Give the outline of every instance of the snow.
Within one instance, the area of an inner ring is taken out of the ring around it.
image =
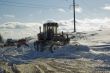
[[[93,50],[91,51],[89,47],[82,45],[77,46],[73,45],[66,45],[60,48],[58,48],[53,52],[55,53],[48,52],[50,51],[38,52],[33,49],[33,50],[30,48],[25,47],[25,48],[23,47],[15,49],[16,48],[10,48],[10,50],[7,50],[7,51],[3,53],[4,54],[0,56],[1,60],[4,60],[9,62],[20,63],[31,61],[31,60],[39,58],[56,58],[71,59],[84,59],[95,60],[110,61],[109,57],[110,56],[106,54],[108,53],[103,52],[105,53],[101,52],[103,53],[99,53],[99,51],[93,51]],[[9,49],[8,47],[7,49]]]
[[[16,39],[32,36],[36,36],[37,34],[38,32],[39,34],[39,26],[41,26],[42,28],[43,24],[43,23],[34,22],[32,23],[14,22],[7,22],[0,25],[0,34],[2,34],[2,35],[5,39],[10,38]],[[81,19],[76,19],[77,29],[78,32],[93,31],[99,30],[102,29],[109,29],[110,27],[110,18],[104,17],[106,18],[102,18],[98,19],[100,18],[91,19],[87,18]],[[73,23],[73,19],[69,19],[71,20],[61,20],[57,21],[53,20],[47,21],[45,22],[51,22],[49,21],[58,22],[59,24],[59,26],[58,30],[60,31],[69,32],[73,32],[74,27]]]
[[[70,44],[60,47],[57,47],[54,51],[54,53],[49,52],[51,51],[46,50],[43,52],[39,52],[35,50],[33,46],[33,43],[36,39],[35,38],[33,39],[28,43],[30,47],[23,46],[19,48],[14,47],[16,46],[10,47],[0,48],[0,60],[16,63],[23,63],[27,62],[32,61],[39,58],[53,58],[60,59],[58,58],[65,59],[71,59],[88,60],[94,61],[109,62],[110,60],[110,37],[109,39],[110,34],[109,29],[103,29],[105,30],[100,30],[82,33],[78,33],[77,39],[72,39],[70,43]],[[78,45],[75,45],[75,42],[78,42]],[[75,34],[71,34],[71,36],[73,35]]]
[[[98,51],[90,50],[91,53],[98,54],[110,54],[110,51]]]

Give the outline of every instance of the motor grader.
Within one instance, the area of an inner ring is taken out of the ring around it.
[[[41,31],[41,27],[39,27],[40,33],[37,34],[37,36],[38,40],[34,42],[34,46],[37,51],[43,51],[47,49],[47,45],[49,50],[49,51],[53,52],[53,46],[61,46],[65,45],[69,43],[70,39],[68,36],[68,34],[63,33],[63,32],[62,30],[59,34],[58,31],[58,23],[54,22],[47,22],[49,23],[44,23],[43,26],[43,31]]]

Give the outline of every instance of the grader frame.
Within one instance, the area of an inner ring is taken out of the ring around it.
[[[58,46],[62,46],[69,43],[70,39],[68,36],[68,34],[64,34],[63,31],[60,33],[58,33],[58,23],[54,22],[49,22],[44,24],[43,25],[43,32],[41,32],[41,27],[39,27],[40,31],[40,33],[36,36],[38,36],[38,40],[34,42],[34,46],[36,50],[37,48],[37,51],[44,51],[45,50],[48,45],[49,47],[48,46],[49,51],[53,52],[53,46],[56,46],[54,45]]]

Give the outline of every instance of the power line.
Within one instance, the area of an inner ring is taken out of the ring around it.
[[[20,4],[27,4],[31,5],[35,5],[37,4],[27,3],[15,2],[9,1],[1,0],[1,2],[13,3]]]
[[[40,6],[32,6],[22,5],[10,4],[9,3],[5,4],[0,3],[0,5],[3,5],[16,7],[20,7],[33,8],[40,8]],[[49,8],[47,7],[42,7],[45,8]]]
[[[25,3],[12,2],[6,1],[0,1],[1,4],[0,5],[15,6],[16,7],[23,7],[36,8],[40,7],[45,8],[67,8],[63,6],[54,6],[48,5],[44,5],[38,4],[40,5],[37,4]],[[3,3],[4,3],[4,4],[3,5]]]

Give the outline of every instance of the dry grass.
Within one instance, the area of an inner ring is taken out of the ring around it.
[[[98,73],[96,72],[95,71],[95,66],[98,66],[95,64],[99,64],[96,62],[87,61],[77,60],[71,60],[73,59],[69,60],[65,59],[66,60],[62,59],[53,59],[55,60],[51,59],[53,60],[49,59],[37,59],[39,60],[35,60],[32,62],[27,63],[29,64],[24,64],[16,65],[16,70],[20,71],[17,73]],[[7,65],[5,62],[0,62],[0,67],[2,67],[5,71],[6,69],[6,73],[14,73],[10,67],[8,66]]]

